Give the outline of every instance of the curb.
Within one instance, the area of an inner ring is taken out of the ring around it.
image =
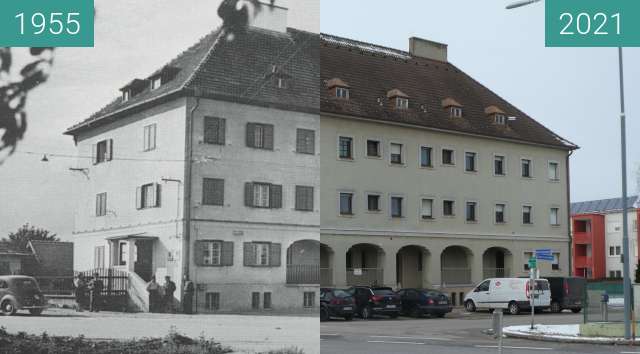
[[[622,338],[600,339],[595,340],[595,338],[583,337],[571,337],[558,335],[550,336],[531,334],[513,331],[505,331],[502,333],[507,337],[549,342],[570,343],[595,344],[600,344],[613,345],[617,344],[630,345],[628,344],[640,345],[640,341],[627,340]]]

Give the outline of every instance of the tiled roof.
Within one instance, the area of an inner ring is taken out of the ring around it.
[[[349,100],[332,98],[328,89],[321,89],[321,112],[389,122],[401,123],[436,129],[547,145],[565,149],[573,149],[577,147],[548,129],[506,101],[450,63],[416,57],[407,52],[334,36],[321,34],[321,77],[323,81],[338,78],[350,84]],[[393,89],[400,90],[410,97],[410,105],[408,110],[395,110],[392,105],[381,103],[386,100],[387,92]],[[495,125],[485,112],[486,107],[495,106],[509,115],[517,117],[516,121],[509,121],[507,125]],[[453,119],[442,107],[442,101],[448,98],[458,101],[464,111],[463,117]]]
[[[613,198],[607,199],[571,203],[571,215],[593,213],[608,213],[621,211],[623,208],[622,198]],[[637,204],[634,206],[640,199],[638,196],[627,197],[626,209],[634,208],[638,208]]]
[[[196,91],[200,96],[259,105],[273,106],[293,110],[313,111],[317,112],[319,105],[318,85],[319,81],[319,35],[289,28],[286,34],[255,28],[250,28],[244,33],[237,33],[233,40],[227,40],[227,36],[221,35],[222,30],[216,30],[203,37],[199,42],[182,53],[163,67],[168,66],[179,70],[172,80],[153,91],[148,87],[144,91],[125,102],[119,97],[83,121],[69,128],[64,134],[74,135],[83,130],[129,113],[133,110],[176,95],[193,95]],[[277,74],[289,79],[287,89],[278,89],[272,83],[271,70],[274,64],[279,69]],[[151,77],[160,72],[160,68],[152,72]]]

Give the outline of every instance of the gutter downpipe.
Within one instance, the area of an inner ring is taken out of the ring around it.
[[[186,158],[187,166],[185,166],[184,201],[184,222],[183,231],[182,254],[182,274],[187,275],[195,284],[195,276],[193,277],[189,274],[190,266],[190,250],[191,244],[190,240],[191,232],[191,208],[192,186],[193,152],[193,147],[194,115],[200,104],[200,94],[199,90],[194,91],[195,103],[192,109],[191,109],[187,118],[187,124],[188,126],[186,130],[188,135],[186,138]],[[197,288],[195,294],[195,312],[197,312]]]
[[[568,211],[567,220],[568,220],[567,224],[568,230],[567,229],[568,234],[569,242],[568,240],[569,246],[568,252],[569,254],[568,261],[569,269],[568,276],[572,276],[573,271],[572,266],[573,249],[572,234],[572,227],[571,223],[572,223],[571,209],[570,188],[570,158],[574,151],[575,150],[570,150],[566,158],[567,185],[567,203]]]

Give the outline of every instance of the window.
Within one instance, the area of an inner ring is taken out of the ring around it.
[[[301,211],[314,211],[314,188],[309,186],[296,186],[295,205],[295,209]]]
[[[396,103],[395,108],[398,109],[408,109],[409,105],[409,101],[408,98],[400,97],[396,97]]]
[[[618,278],[622,278],[622,271],[618,270],[616,271],[615,272],[615,277]]]
[[[446,216],[450,216],[450,217],[455,215],[455,205],[453,200],[444,200],[443,203],[443,215]]]
[[[432,148],[430,147],[422,146],[420,149],[420,166],[423,167],[431,167],[433,166],[432,161]]]
[[[504,176],[505,174],[505,156],[495,155],[494,158],[494,175],[499,176]]]
[[[127,241],[120,241],[118,245],[118,265],[122,266],[126,266],[129,257],[128,254],[129,249],[129,245]]]
[[[548,165],[548,179],[552,181],[556,181],[559,180],[559,176],[558,163],[556,162],[549,162]]]
[[[380,211],[380,205],[379,201],[380,197],[379,195],[370,194],[368,195],[367,196],[367,207],[368,211],[373,211],[375,212]]]
[[[463,113],[463,111],[461,107],[451,107],[450,110],[450,116],[453,118],[458,118],[462,117]]]
[[[442,164],[447,165],[454,165],[455,163],[455,161],[454,150],[448,149],[442,149]]]
[[[260,293],[258,292],[252,292],[252,309],[257,310],[261,309],[260,308]]]
[[[475,202],[467,202],[466,205],[466,221],[469,222],[476,222],[477,220],[477,215],[476,217],[477,211],[477,203]]]
[[[524,252],[524,270],[528,271],[529,270],[530,270],[528,263],[529,259],[531,259],[533,256],[533,252]]]
[[[494,117],[494,123],[497,125],[505,125],[506,123],[506,119],[505,115],[501,114],[496,114]]]
[[[609,255],[611,256],[615,256],[615,248],[614,246],[610,246],[609,249]]]
[[[390,145],[390,162],[394,164],[401,164],[403,163],[402,152],[403,147],[402,144],[392,143]]]
[[[208,178],[203,178],[203,189],[202,204],[205,205],[221,206],[224,205],[224,179]]]
[[[532,207],[530,206],[523,206],[522,209],[522,223],[525,224],[532,224]]]
[[[490,287],[490,280],[486,280],[477,286],[475,290],[477,292],[485,292],[489,291]]]
[[[96,217],[105,216],[107,212],[107,193],[101,193],[96,195]]]
[[[253,245],[255,250],[255,254],[254,265],[262,266],[266,266],[269,265],[269,248],[270,244],[266,243],[254,243]]]
[[[207,144],[221,145],[225,145],[226,141],[226,119],[222,118],[214,117],[204,117],[204,142]]]
[[[421,218],[424,219],[433,219],[433,199],[425,198],[424,197],[421,201]]]
[[[288,82],[286,78],[282,77],[278,77],[277,80],[277,88],[282,89],[286,89],[288,86]]]
[[[274,126],[269,124],[249,123],[248,122],[247,127],[246,135],[247,146],[253,148],[262,149],[273,150],[274,144]]]
[[[263,308],[266,309],[270,309],[272,308],[272,304],[271,297],[272,293],[270,292],[264,292],[263,297]]]
[[[144,151],[148,151],[153,150],[156,148],[156,124],[152,124],[144,127],[143,146]]]
[[[560,265],[559,261],[560,255],[559,253],[553,253],[552,270],[560,270]]]
[[[633,231],[638,231],[638,220],[633,220],[633,225],[632,227]]]
[[[531,178],[531,160],[527,159],[522,159],[521,162],[521,176],[525,178]]]
[[[351,193],[340,193],[339,198],[339,202],[340,214],[343,215],[352,215],[353,213],[353,194]]]
[[[245,266],[272,267],[279,267],[281,263],[281,243],[257,242],[246,242],[244,245],[244,255],[243,260]]]
[[[218,241],[205,241],[201,242],[203,254],[202,252],[203,265],[221,265],[221,253],[222,243]]]
[[[376,140],[372,140],[368,139],[367,142],[367,157],[380,157],[381,155],[380,146],[380,142]]]
[[[214,311],[220,309],[220,293],[216,292],[207,292],[205,295],[205,306],[206,310]]]
[[[617,256],[621,255],[621,246],[615,246],[615,255]]]
[[[92,157],[94,165],[108,161],[111,161],[113,156],[113,141],[114,140],[110,139],[100,141],[96,144],[92,145]]]
[[[160,206],[160,185],[156,183],[149,183],[151,184],[146,184],[137,188],[136,199],[137,209],[142,209],[158,207]]]
[[[559,218],[559,208],[551,208],[550,211],[550,225],[555,226],[556,226],[560,225]]]
[[[297,153],[308,154],[315,154],[315,131],[306,129],[297,129],[296,150]]]
[[[403,216],[402,205],[403,201],[403,197],[391,197],[391,216],[395,218],[399,218]]]
[[[304,292],[303,299],[303,304],[305,308],[315,307],[315,292]]]
[[[256,207],[268,208],[270,205],[269,197],[270,199],[270,185],[266,184],[254,183],[253,188],[253,206]]]
[[[282,185],[278,185],[266,183],[254,182],[247,182],[245,185],[245,206],[259,208],[282,208]]]
[[[125,90],[124,92],[123,90],[122,96],[122,100],[123,102],[127,102],[130,98],[131,94],[130,96],[130,92],[129,90]]]
[[[506,205],[504,204],[496,204],[495,207],[495,223],[496,223],[500,224],[505,223],[505,211]]]
[[[339,137],[339,158],[344,159],[353,159],[353,152],[352,148],[353,144],[353,138],[349,137]]]
[[[466,152],[465,155],[465,171],[470,172],[475,172],[476,170],[476,160],[477,154],[473,152]]]
[[[94,268],[104,268],[105,266],[105,246],[96,246],[94,249]]]
[[[163,77],[159,76],[154,78],[151,80],[151,90],[155,90],[161,86],[162,84],[162,78]]]
[[[348,99],[349,99],[349,89],[342,87],[337,87],[335,92],[337,98]]]
[[[615,271],[609,271],[609,277],[611,278],[615,278]]]

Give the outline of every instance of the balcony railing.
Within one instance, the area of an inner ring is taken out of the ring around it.
[[[287,284],[320,284],[320,270],[319,265],[297,265],[287,265]]]
[[[471,284],[471,268],[442,268],[441,273],[441,279],[443,284],[448,286],[451,285],[466,285]]]
[[[320,268],[320,282],[321,286],[325,286],[328,287],[333,286],[333,269],[331,268]]]
[[[509,268],[483,268],[483,278],[500,278],[509,277],[511,276]]]
[[[379,285],[383,285],[383,269],[377,268],[347,268],[346,270],[347,274],[346,275],[347,285],[352,286],[364,286]]]

